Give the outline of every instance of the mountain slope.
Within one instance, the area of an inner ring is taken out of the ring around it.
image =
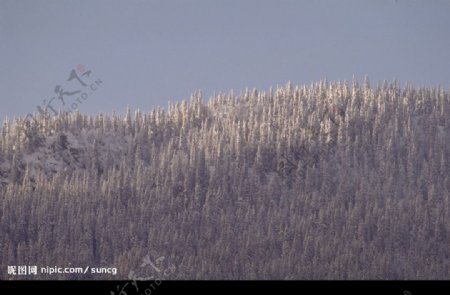
[[[400,88],[397,83],[382,83],[372,89],[367,79],[361,87],[356,81],[330,83],[322,82],[309,86],[287,86],[268,91],[246,90],[239,94],[220,94],[205,103],[198,92],[190,100],[146,113],[128,111],[125,117],[99,115],[94,117],[64,113],[55,118],[41,116],[29,122],[20,119],[2,124],[0,141],[0,246],[0,263],[6,270],[6,265],[113,266],[119,268],[118,277],[125,280],[131,273],[143,277],[159,274],[141,262],[149,253],[152,259],[164,257],[161,267],[175,266],[166,278],[177,279],[446,279],[450,274],[450,234],[448,230],[450,178],[450,95],[441,88]],[[112,276],[87,274],[59,274],[50,278],[95,279]],[[39,274],[28,278],[46,279],[49,275]],[[0,278],[19,278],[2,273]]]

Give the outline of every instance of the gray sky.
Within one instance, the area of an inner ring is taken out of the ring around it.
[[[0,0],[0,118],[27,115],[55,96],[54,87],[59,84],[67,92],[90,90],[85,100],[80,98],[80,93],[63,96],[66,107],[57,99],[52,102],[52,107],[65,109],[78,98],[83,103],[77,103],[81,112],[91,114],[116,112],[123,115],[126,106],[147,111],[156,106],[167,106],[167,102],[188,99],[195,90],[201,89],[206,99],[214,92],[242,91],[246,87],[264,89],[291,81],[296,84],[309,84],[324,78],[331,80],[351,80],[353,73],[360,81],[367,73],[372,83],[385,79],[390,81],[396,78],[401,82],[408,81],[417,86],[439,84],[447,89],[450,85],[450,1],[417,0],[323,1],[248,1],[242,0],[228,1],[43,1]],[[83,65],[91,74],[80,78],[88,87],[83,87],[76,79],[68,81],[70,71],[78,65]],[[89,87],[97,78],[104,82],[93,92]]]

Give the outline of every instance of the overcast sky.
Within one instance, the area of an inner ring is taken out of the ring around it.
[[[66,109],[75,103],[81,112],[91,114],[116,112],[122,115],[128,104],[133,109],[148,111],[157,106],[166,107],[169,100],[174,102],[189,98],[192,92],[201,89],[206,99],[214,92],[242,91],[246,87],[265,90],[271,86],[284,85],[289,79],[295,84],[309,84],[324,78],[331,80],[350,80],[354,74],[360,81],[367,73],[372,83],[385,79],[390,81],[396,78],[401,82],[409,81],[415,86],[439,84],[447,89],[450,85],[450,1],[384,0],[363,1],[359,0],[287,1],[238,0],[234,1],[60,1],[42,1],[0,0],[0,118],[27,115],[51,100],[54,108]],[[54,90],[58,84],[62,100]],[[72,69],[76,75],[68,81]]]

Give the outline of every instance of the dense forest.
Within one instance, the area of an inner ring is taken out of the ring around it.
[[[450,93],[441,87],[419,88],[384,82],[372,87],[367,78],[362,82],[320,82],[307,86],[287,85],[264,91],[248,89],[239,93],[219,93],[205,101],[200,92],[193,93],[190,100],[155,109],[147,113],[128,110],[124,116],[99,114],[95,116],[63,112],[54,117],[44,112],[31,118],[4,119],[0,132],[0,279],[127,279],[131,271],[144,276],[149,274],[142,267],[142,259],[150,253],[175,267],[164,279],[448,279],[450,275]],[[12,276],[7,273],[7,265],[118,267],[118,275],[75,274]]]

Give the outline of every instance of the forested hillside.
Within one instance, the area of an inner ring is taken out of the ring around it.
[[[57,118],[40,114],[32,118],[5,120],[0,131],[0,279],[126,279],[131,271],[139,273],[143,257],[154,252],[176,267],[165,279],[448,279],[450,275],[450,92],[439,87],[419,88],[384,82],[372,88],[367,79],[360,85],[356,82],[321,82],[308,86],[286,86],[267,91],[247,90],[237,94],[218,94],[205,102],[198,92],[189,100],[145,113],[128,111],[125,117],[101,114],[96,116],[62,113]],[[69,274],[65,275],[9,276],[6,271],[9,265],[119,267],[118,275]]]

